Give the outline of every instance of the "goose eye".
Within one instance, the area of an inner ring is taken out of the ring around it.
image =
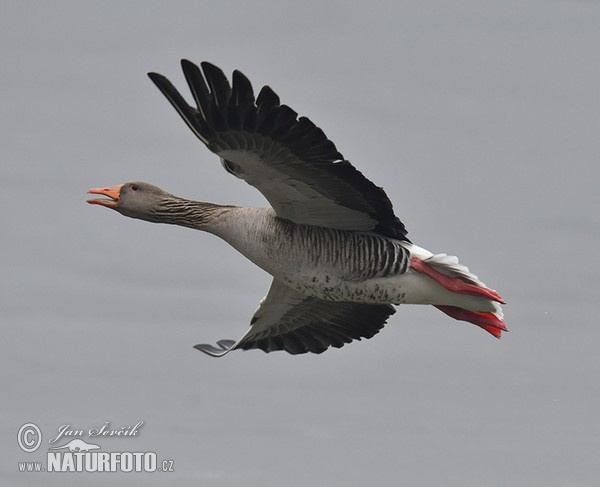
[[[131,187],[131,188],[133,191],[137,191],[139,188],[140,187],[136,184],[133,184]]]

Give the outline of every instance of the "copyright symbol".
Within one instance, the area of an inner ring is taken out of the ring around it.
[[[22,450],[29,453],[34,451],[38,449],[40,445],[42,440],[42,436],[40,428],[36,425],[32,423],[27,423],[22,426],[19,430],[18,435],[18,444]]]

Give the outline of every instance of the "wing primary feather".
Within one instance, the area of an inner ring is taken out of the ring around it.
[[[235,69],[232,76],[232,88],[231,101],[228,108],[228,120],[229,124],[232,128],[240,130],[246,127],[249,113],[255,111],[254,107],[255,99],[251,83],[244,74]],[[234,128],[234,120],[236,125]]]
[[[210,101],[209,92],[206,81],[203,76],[198,66],[186,59],[182,59],[181,62],[182,69],[190,90],[196,102],[201,117],[206,121],[210,110]]]
[[[207,145],[209,144],[208,138],[211,134],[211,129],[197,117],[197,113],[185,100],[167,78],[157,73],[151,72],[147,75],[163,94],[198,138]]]
[[[289,132],[291,128],[295,125],[297,117],[297,113],[286,105],[281,105],[276,112],[276,118],[272,129],[270,135],[274,139],[279,139],[279,140]]]
[[[257,119],[256,123],[258,131],[261,133],[267,133],[271,124],[274,124],[276,117],[276,110],[279,106],[280,102],[278,95],[268,86],[264,86],[261,90],[256,100],[257,112]],[[273,119],[267,121],[268,118]]]
[[[277,119],[277,111],[273,109],[271,112],[267,113],[265,108],[261,111],[260,106],[258,111],[257,109],[257,130],[261,135],[266,136],[271,136],[271,132],[272,132],[276,125]]]
[[[214,65],[208,62],[202,62],[201,65],[204,75],[208,83],[211,92],[212,98],[218,107],[225,112],[228,103],[231,96],[231,88],[227,79],[227,78],[221,69]]]

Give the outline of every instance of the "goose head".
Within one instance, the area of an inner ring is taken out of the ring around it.
[[[134,181],[125,183],[120,185],[89,189],[88,194],[98,195],[103,196],[100,198],[88,199],[87,203],[99,205],[116,210],[125,216],[150,221],[157,221],[157,216],[163,214],[165,207],[175,198],[171,194],[154,185],[143,182]]]

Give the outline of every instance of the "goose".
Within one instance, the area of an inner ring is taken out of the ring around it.
[[[495,290],[489,288],[454,257],[443,253],[434,254],[412,243],[402,222],[397,218],[387,195],[346,160],[318,126],[283,103],[269,86],[264,86],[256,97],[249,79],[238,70],[233,71],[231,85],[221,69],[208,62],[200,62],[200,67],[185,59],[180,64],[196,106],[190,106],[169,80],[162,75],[152,72],[147,74],[200,141],[219,158],[225,170],[258,189],[271,205],[265,208],[229,206],[183,199],[147,182],[134,181],[114,186],[91,188],[88,193],[95,196],[88,203],[113,209],[125,216],[151,222],[178,225],[208,232],[222,239],[272,276],[271,286],[251,319],[249,329],[237,340],[219,340],[215,345],[199,344],[195,348],[216,358],[238,349],[284,350],[292,354],[321,353],[331,347],[339,348],[355,340],[368,339],[378,333],[399,304],[430,304],[452,318],[475,324],[499,339],[506,329],[501,305],[506,303]]]

